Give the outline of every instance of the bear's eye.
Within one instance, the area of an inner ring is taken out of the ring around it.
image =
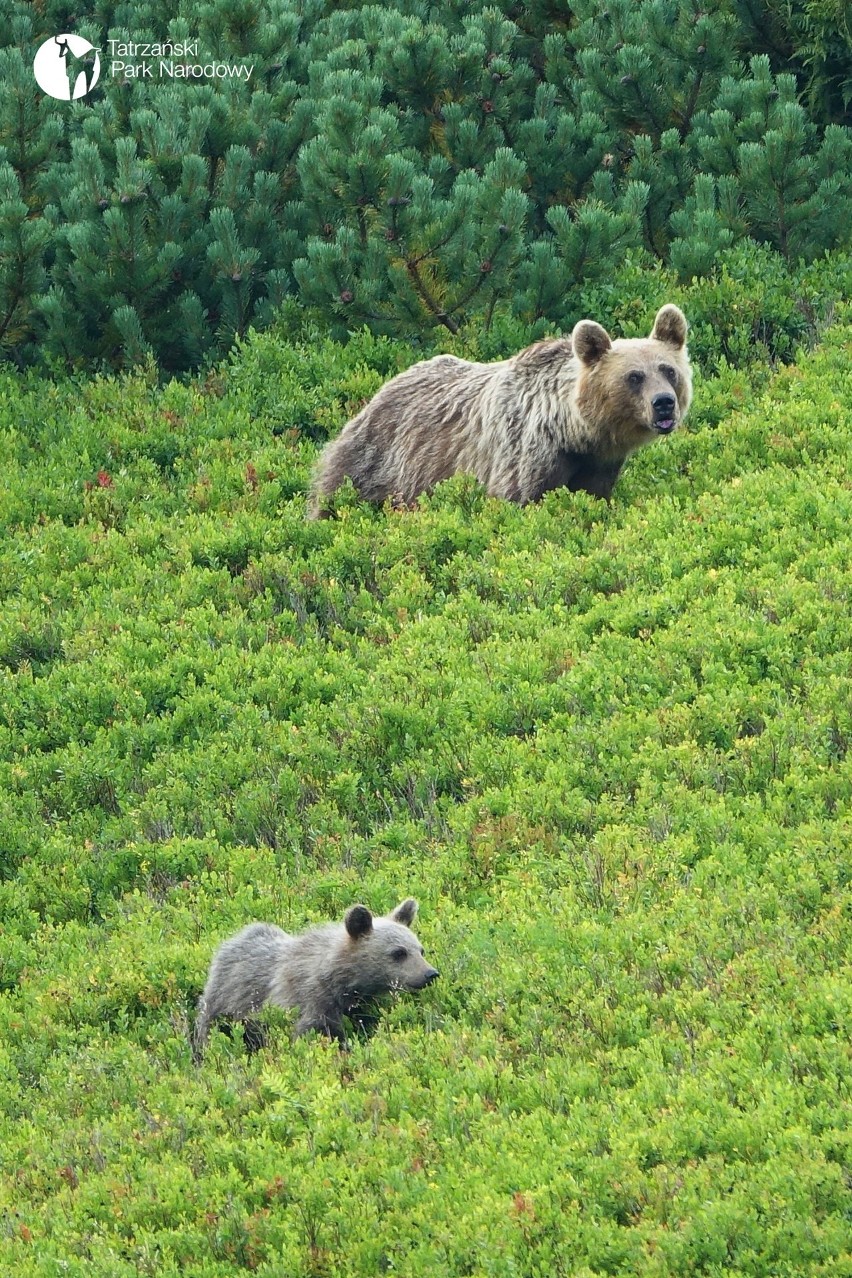
[[[391,958],[395,961],[403,961],[407,956],[407,949],[400,947],[392,951]]]
[[[660,373],[675,385],[677,381],[677,375],[676,371],[673,367],[666,365],[661,365],[659,369]]]
[[[645,375],[642,371],[633,370],[627,376],[627,384],[633,389],[637,389],[642,385],[645,380]]]

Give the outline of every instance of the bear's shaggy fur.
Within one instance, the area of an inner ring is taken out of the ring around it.
[[[421,944],[409,926],[417,912],[417,901],[408,897],[387,916],[374,918],[364,904],[351,906],[342,923],[318,925],[295,937],[267,923],[252,923],[222,944],[215,954],[199,1005],[193,1041],[193,1057],[200,1062],[212,1022],[220,1018],[245,1023],[245,1040],[250,1049],[262,1045],[263,1039],[259,1024],[250,1018],[266,1003],[300,1010],[295,1036],[314,1029],[345,1044],[343,1018],[347,1015],[368,1029],[378,1018],[368,1004],[375,996],[394,990],[420,990],[440,974],[425,961]]]
[[[350,476],[362,499],[380,503],[389,497],[406,505],[454,473],[476,476],[490,494],[524,504],[559,486],[608,498],[624,462],[633,451],[678,427],[688,409],[692,391],[691,370],[686,347],[687,321],[679,308],[671,304],[660,308],[648,339],[611,339],[605,329],[590,319],[578,322],[569,338],[541,340],[507,360],[483,365],[444,354],[419,363],[389,381],[324,449],[317,467],[309,509],[312,518],[328,514],[326,500]]]

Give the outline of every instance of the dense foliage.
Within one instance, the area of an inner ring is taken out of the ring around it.
[[[456,478],[410,512],[373,511],[344,496],[336,520],[306,523],[303,495],[316,444],[414,353],[363,331],[343,348],[309,331],[295,346],[274,332],[252,338],[226,367],[193,384],[158,387],[155,368],[116,380],[0,379],[0,919],[0,1270],[24,1278],[52,1275],[405,1275],[834,1278],[849,1273],[849,847],[852,788],[850,645],[852,318],[847,309],[817,351],[772,375],[729,367],[712,324],[695,332],[705,367],[689,429],[631,460],[609,506],[563,490],[522,511]],[[253,1058],[219,1033],[201,1070],[191,1067],[186,1034],[214,945],[244,921],[263,916],[295,929],[361,900],[384,910],[410,891],[421,899],[420,933],[443,978],[424,995],[394,1002],[375,1037],[346,1055],[315,1040],[290,1045],[286,1015],[270,1015],[272,1047]]]
[[[7,1],[0,62],[0,352],[17,368],[0,373],[0,1273],[28,1278],[216,1275],[570,1278],[852,1278],[849,1154],[852,485],[852,239],[852,55],[843,0],[625,0],[333,3],[329,0]],[[458,477],[406,512],[365,508],[344,488],[331,521],[305,521],[305,490],[317,448],[392,374],[437,346],[488,360],[589,315],[625,337],[643,334],[663,301],[680,302],[689,318],[698,385],[688,429],[631,460],[609,506],[563,490],[522,511]],[[421,995],[392,1001],[376,1034],[345,1053],[314,1039],[290,1043],[291,1015],[269,1012],[270,1047],[256,1055],[216,1031],[203,1067],[192,1067],[188,1039],[195,1001],[217,942],[253,917],[297,930],[362,900],[382,912],[411,892],[422,902],[418,930],[443,979]],[[71,29],[101,49],[102,79],[86,100],[58,103],[36,88],[31,61],[40,42]],[[193,61],[253,67],[251,78],[176,79],[113,75],[108,40],[197,42]],[[200,364],[206,373],[180,383],[168,375]]]
[[[610,277],[629,250],[640,260],[669,263],[683,281],[714,273],[720,251],[748,238],[791,267],[849,246],[852,223],[852,132],[843,122],[850,92],[848,17],[840,0],[578,0],[569,7],[544,0],[525,5],[398,0],[392,5],[341,5],[324,0],[145,0],[80,6],[60,0],[9,0],[0,78],[0,350],[22,364],[45,358],[66,366],[135,364],[153,352],[166,369],[186,368],[228,348],[251,324],[266,325],[282,298],[295,295],[344,333],[367,322],[374,331],[419,336],[434,325],[455,331],[474,315],[490,324],[499,307],[528,323],[570,325],[582,315],[583,288]],[[101,49],[102,78],[86,100],[59,103],[38,90],[31,63],[40,42],[69,27]],[[167,41],[197,43],[191,62],[253,67],[251,79],[174,79],[157,72],[150,80],[113,68],[109,42]]]

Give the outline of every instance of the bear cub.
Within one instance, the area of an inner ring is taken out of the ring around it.
[[[440,481],[458,473],[473,475],[491,494],[523,505],[560,486],[608,499],[626,458],[639,448],[676,430],[686,414],[692,395],[691,369],[686,346],[687,322],[679,307],[669,303],[659,310],[648,339],[612,339],[603,327],[590,319],[577,322],[570,338],[549,339],[533,344],[507,360],[479,364],[443,354],[417,364],[390,380],[324,449],[316,469],[309,509],[311,518],[328,515],[328,499],[349,476],[363,501],[383,502],[386,498],[408,505]]]
[[[297,1036],[314,1029],[346,1046],[343,1023],[345,1015],[367,1030],[377,1024],[378,1016],[369,1003],[375,996],[396,990],[418,991],[436,979],[440,973],[425,961],[423,947],[410,928],[418,909],[416,900],[409,897],[386,916],[374,917],[366,906],[357,903],[347,911],[343,922],[316,926],[294,937],[272,924],[252,923],[224,942],[215,953],[200,1001],[193,1039],[193,1057],[200,1062],[211,1026],[216,1019],[244,1022],[246,1043],[251,1051],[263,1044],[262,1029],[252,1017],[265,1003],[301,1011],[293,1033]]]

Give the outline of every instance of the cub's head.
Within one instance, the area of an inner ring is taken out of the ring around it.
[[[629,452],[659,436],[671,434],[685,417],[692,397],[691,369],[686,346],[687,322],[681,310],[672,303],[659,309],[650,336],[646,339],[612,339],[603,327],[593,321],[583,320],[573,329],[572,346],[580,365],[577,387],[577,405],[584,419],[592,426],[610,434],[612,444]]]
[[[393,990],[420,990],[438,978],[439,972],[425,961],[423,946],[410,928],[417,912],[417,902],[409,897],[386,916],[374,917],[365,905],[354,905],[346,913],[344,923],[349,943],[346,957],[351,966],[353,992],[368,997]]]

